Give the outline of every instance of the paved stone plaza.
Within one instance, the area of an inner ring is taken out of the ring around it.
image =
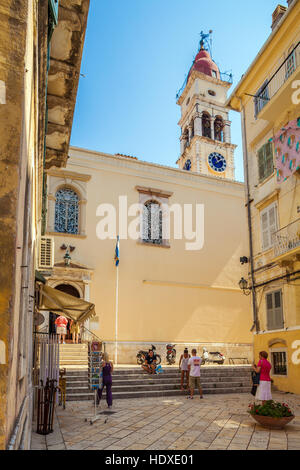
[[[272,431],[257,425],[247,411],[252,396],[246,394],[208,395],[201,401],[198,396],[189,401],[185,397],[175,398],[152,398],[135,400],[131,399],[115,400],[111,415],[104,415],[92,425],[84,420],[94,415],[93,402],[68,402],[65,410],[58,406],[54,432],[46,437],[33,433],[32,438],[32,450],[167,450],[300,450],[300,396],[276,392],[273,397],[277,401],[288,403],[295,414],[296,419],[283,430]],[[107,411],[106,403],[102,402],[100,411]]]

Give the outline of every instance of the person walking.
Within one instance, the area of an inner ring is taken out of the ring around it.
[[[63,344],[65,344],[65,339],[67,331],[68,319],[63,316],[58,316],[55,321],[56,329],[56,334],[59,335],[59,342]]]
[[[102,384],[100,388],[98,390],[98,397],[97,404],[99,405],[101,400],[104,387],[106,387],[106,399],[108,407],[109,409],[110,407],[111,409],[113,400],[112,399],[112,380],[113,364],[110,360],[109,362],[109,357],[107,353],[103,354],[104,363],[103,361],[102,372]]]
[[[257,365],[254,363],[252,367],[256,373],[260,374],[260,378],[259,383],[255,397],[256,399],[261,400],[263,405],[264,405],[266,401],[272,400],[271,387],[271,381],[270,372],[272,368],[271,364],[268,360],[268,354],[265,350],[259,353],[259,361]]]
[[[193,399],[194,391],[195,388],[197,387],[199,390],[200,395],[200,399],[203,399],[203,393],[200,380],[200,367],[202,362],[202,358],[198,356],[197,355],[197,350],[193,348],[192,353],[192,357],[188,360],[189,380],[190,392],[190,396],[186,397],[189,399]]]
[[[186,381],[187,385],[186,387],[188,390],[189,386],[189,377],[188,362],[191,356],[189,355],[187,347],[186,349],[185,347],[184,352],[181,356],[179,362],[179,367],[181,371],[181,391],[185,390],[184,389],[184,378],[186,375]]]

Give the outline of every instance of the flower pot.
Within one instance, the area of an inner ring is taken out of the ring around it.
[[[267,416],[255,415],[251,415],[261,426],[274,429],[282,429],[288,424],[296,417],[294,416],[278,418],[276,418]]]

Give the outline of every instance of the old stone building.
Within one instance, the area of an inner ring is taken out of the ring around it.
[[[245,180],[247,187],[246,193],[251,261],[249,273],[244,286],[246,292],[252,292],[252,305],[255,324],[254,333],[254,346],[256,358],[261,350],[268,351],[273,367],[272,377],[276,386],[282,391],[300,393],[300,219],[300,101],[299,97],[300,73],[300,32],[299,28],[300,8],[300,0],[289,0],[288,7],[278,6],[272,16],[272,32],[229,99],[230,107],[241,112],[243,131]]]
[[[32,351],[35,305],[35,275],[40,239],[44,229],[46,186],[45,169],[51,166],[64,166],[67,158],[80,69],[81,58],[90,0],[26,0],[20,1],[2,0],[0,6],[0,172],[1,176],[0,193],[0,253],[2,267],[0,277],[0,449],[28,449],[30,444],[33,394],[32,379]]]

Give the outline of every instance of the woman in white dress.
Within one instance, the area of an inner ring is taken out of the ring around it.
[[[255,398],[262,401],[263,406],[266,401],[272,400],[271,387],[271,381],[270,372],[272,368],[271,363],[267,359],[269,354],[265,351],[259,352],[259,361],[257,365],[253,364],[254,371],[260,374],[260,381],[257,390]]]

